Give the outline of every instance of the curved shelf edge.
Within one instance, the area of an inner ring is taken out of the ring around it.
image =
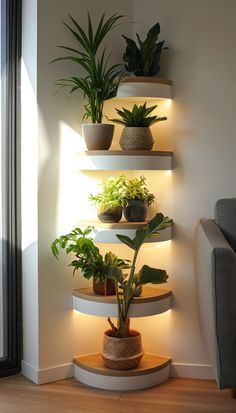
[[[172,170],[172,165],[173,153],[170,151],[130,151],[114,150],[100,151],[89,151],[79,152],[78,158],[79,170],[145,170]]]
[[[135,297],[131,303],[128,315],[130,317],[142,317],[160,314],[167,311],[171,308],[171,302],[172,290],[167,289],[148,287],[144,287],[141,297]],[[88,314],[88,315],[117,317],[117,305],[115,296],[103,296],[95,295],[92,288],[85,288],[81,289],[73,290],[73,309],[82,313]]]
[[[136,230],[145,226],[148,222],[140,222],[134,223],[122,221],[121,222],[108,224],[96,221],[81,221],[80,223],[81,227],[91,225],[95,228],[94,235],[94,242],[101,243],[122,243],[116,236],[116,234],[126,235],[132,238],[135,236]],[[150,243],[168,241],[172,239],[172,226],[170,226],[161,231],[159,236],[150,237],[147,242]]]
[[[134,100],[155,99],[172,99],[172,82],[166,79],[155,77],[128,77],[123,79],[120,83],[118,88],[117,95],[114,99],[127,99],[131,100],[136,99]]]
[[[101,355],[98,353],[94,353],[74,358],[74,377],[81,382],[92,387],[109,390],[135,390],[147,388],[155,386],[163,382],[169,378],[170,372],[170,367],[171,359],[168,357],[159,356],[151,354],[145,354],[140,364],[136,369],[128,370],[115,370],[107,368],[103,365],[103,361]]]

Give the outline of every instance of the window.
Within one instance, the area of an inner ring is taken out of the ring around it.
[[[0,0],[1,4],[0,19],[0,48],[1,68],[0,91],[1,95],[0,106],[0,217],[0,377],[16,373],[20,370],[21,350],[21,312],[20,301],[21,293],[20,233],[19,223],[20,219],[19,203],[19,161],[20,157],[19,150],[20,146],[19,141],[19,82],[20,78],[19,74],[21,25],[21,0]]]

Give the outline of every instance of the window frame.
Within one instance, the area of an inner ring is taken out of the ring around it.
[[[2,148],[3,172],[2,182],[3,190],[3,210],[4,220],[2,217],[3,231],[3,266],[2,270],[3,274],[3,322],[4,344],[4,353],[0,360],[0,377],[16,374],[21,370],[22,342],[22,314],[21,291],[21,238],[20,223],[21,219],[20,206],[20,71],[21,49],[21,26],[22,4],[21,0],[5,0],[5,46],[6,50],[5,55],[6,60],[5,81],[5,96],[6,108],[4,116],[5,128],[5,137]]]

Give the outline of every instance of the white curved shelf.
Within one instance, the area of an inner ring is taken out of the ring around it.
[[[101,355],[98,353],[75,357],[74,360],[74,377],[81,382],[92,387],[109,390],[117,390],[121,391],[126,390],[137,390],[152,387],[165,381],[169,378],[170,372],[170,365],[171,359],[167,357],[164,357],[151,354],[145,354],[140,364],[136,369],[128,370],[115,370],[107,368],[103,365],[103,361]]]
[[[131,238],[133,238],[137,229],[142,228],[147,225],[147,222],[131,222],[121,221],[117,223],[103,223],[99,221],[81,221],[80,224],[81,227],[86,227],[91,224],[95,229],[93,234],[94,236],[94,242],[99,243],[122,243],[115,235],[118,234],[129,236]],[[170,226],[161,231],[159,236],[154,236],[149,238],[148,243],[168,241],[172,239],[172,226]]]
[[[88,151],[80,152],[78,158],[78,164],[80,170],[172,170],[172,163],[173,153],[169,151],[157,151],[125,150],[109,150],[105,151],[101,150],[94,151]]]
[[[138,101],[142,101],[152,99],[172,99],[172,82],[166,79],[155,77],[125,77],[120,83],[118,88],[117,95],[114,99],[125,99]]]
[[[135,297],[132,302],[128,313],[128,317],[142,317],[154,315],[162,313],[170,309],[171,307],[171,297],[172,293],[170,289],[148,287],[144,287],[141,297]],[[85,314],[98,316],[111,317],[117,317],[117,304],[115,296],[106,296],[96,295],[91,288],[84,288],[82,289],[77,289],[73,291],[73,309]]]

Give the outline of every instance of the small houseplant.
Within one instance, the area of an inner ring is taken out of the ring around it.
[[[133,250],[133,258],[128,276],[123,274],[122,269],[115,267],[110,267],[108,276],[115,281],[116,293],[116,298],[118,311],[117,326],[108,318],[110,329],[104,333],[103,349],[102,354],[105,366],[115,369],[128,369],[137,367],[143,355],[140,333],[130,329],[129,308],[135,296],[140,290],[140,286],[150,283],[157,284],[166,283],[168,276],[165,270],[153,268],[147,265],[143,265],[139,272],[136,272],[136,263],[140,249],[144,242],[147,242],[150,237],[159,235],[161,230],[171,225],[172,221],[168,217],[164,217],[162,213],[157,213],[153,219],[149,221],[146,227],[137,230],[134,238],[132,239],[127,236],[121,235],[117,235],[118,239]]]
[[[142,222],[146,220],[147,214],[147,207],[153,203],[155,197],[148,189],[146,182],[146,178],[143,176],[139,177],[141,178],[125,179],[124,178],[122,191],[123,201],[123,210],[125,219],[129,222]]]
[[[146,107],[146,102],[142,105],[138,106],[135,104],[131,111],[123,107],[122,106],[123,111],[116,108],[116,111],[120,117],[120,118],[109,119],[113,122],[120,124],[124,126],[119,143],[122,149],[127,150],[151,150],[153,146],[154,142],[150,128],[150,126],[158,122],[163,121],[167,119],[166,117],[160,117],[156,115],[149,116],[157,106]]]
[[[138,44],[133,40],[124,35],[123,36],[126,41],[126,49],[123,58],[125,65],[126,70],[132,73],[136,76],[147,77],[152,77],[157,75],[160,69],[160,60],[163,49],[167,49],[167,47],[164,47],[164,41],[157,42],[158,37],[160,33],[160,24],[156,23],[148,32],[145,40],[143,41],[141,40],[139,35],[136,33]]]
[[[114,266],[119,269],[124,269],[130,267],[128,260],[119,259],[116,255],[111,252],[106,253],[104,257],[100,254],[99,248],[95,245],[91,236],[94,227],[89,226],[84,230],[77,227],[67,234],[59,237],[54,240],[51,245],[51,251],[57,259],[59,254],[59,249],[65,249],[66,254],[73,253],[75,257],[69,265],[69,266],[73,267],[73,275],[76,270],[81,270],[83,277],[87,279],[93,278],[93,286],[95,294],[108,295],[115,294],[115,288],[114,281],[106,276]]]
[[[106,180],[101,183],[101,191],[95,195],[90,194],[89,198],[97,207],[99,220],[103,222],[119,222],[122,215],[122,206],[123,208],[125,219],[130,222],[141,222],[145,221],[147,214],[147,206],[151,205],[155,198],[153,194],[151,194],[146,185],[146,179],[143,175],[139,178],[127,179],[124,174],[120,176],[116,177],[111,176]]]
[[[122,190],[124,185],[124,181],[123,177],[115,177],[111,176],[100,184],[101,188],[101,191],[95,195],[90,194],[89,199],[91,201],[96,205],[98,217],[100,221],[110,223],[115,222],[119,222],[122,216],[122,211],[123,201]]]
[[[85,110],[85,118],[91,118],[92,124],[83,124],[83,132],[87,148],[92,150],[99,149],[109,149],[111,144],[114,130],[114,126],[110,124],[102,124],[104,101],[112,98],[116,96],[118,85],[122,71],[120,64],[109,65],[109,57],[106,52],[106,46],[101,50],[102,44],[107,35],[117,24],[123,16],[115,14],[105,21],[105,14],[103,14],[97,26],[96,31],[94,31],[92,22],[89,12],[88,14],[87,27],[86,31],[70,14],[69,16],[71,24],[63,23],[70,32],[78,44],[78,49],[66,46],[57,46],[71,54],[56,58],[51,62],[66,61],[71,61],[77,65],[82,72],[84,72],[84,76],[79,73],[71,77],[59,79],[56,84],[61,87],[70,87],[70,95],[78,90],[82,92],[86,101],[84,108]]]

